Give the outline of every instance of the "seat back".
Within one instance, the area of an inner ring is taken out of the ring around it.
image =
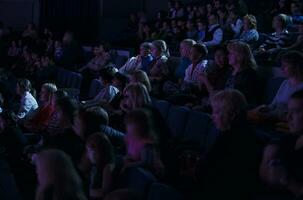
[[[89,98],[93,98],[100,92],[103,87],[102,83],[99,79],[96,79],[92,80],[90,87],[89,94],[88,98],[89,96]]]
[[[172,105],[168,102],[163,100],[160,100],[155,102],[155,106],[161,114],[164,120],[165,119],[166,119],[170,108],[171,106]]]
[[[167,119],[166,121],[172,135],[172,137],[183,137],[184,132],[185,128],[185,123],[186,123],[189,111],[190,110],[186,107],[175,106],[171,106],[168,113]]]
[[[264,101],[266,104],[270,104],[274,98],[281,84],[285,79],[286,78],[280,77],[275,77],[277,78],[272,78],[267,81],[265,88],[265,94]]]

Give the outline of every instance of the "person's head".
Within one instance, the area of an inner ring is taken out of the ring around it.
[[[167,56],[168,58],[169,54],[169,53],[167,45],[165,41],[163,40],[156,40],[152,42],[152,47],[151,49],[153,57],[157,58],[163,56]]]
[[[121,73],[117,72],[117,74],[116,72],[112,81],[113,86],[114,86],[120,90],[118,91],[123,91],[127,84],[128,84],[128,80],[129,81],[127,76]]]
[[[206,22],[202,20],[201,20],[197,22],[197,27],[198,31],[205,31],[207,27]]]
[[[115,74],[118,70],[114,67],[112,66],[108,66],[106,67],[101,69],[100,72],[100,78],[104,85],[106,85],[111,84],[113,79],[114,79]]]
[[[206,57],[208,53],[208,51],[207,47],[203,44],[195,44],[191,47],[190,54],[190,60],[194,63],[198,62],[202,59]]]
[[[63,128],[67,128],[67,127],[71,128],[74,123],[78,110],[78,106],[77,101],[68,97],[64,97],[64,98],[57,99],[56,104],[56,111],[58,119],[58,120]]]
[[[273,19],[272,26],[276,31],[278,30],[282,30],[286,28],[288,24],[287,23],[287,19],[288,19],[287,15],[283,14],[280,14],[276,16]]]
[[[209,13],[209,14],[213,12],[213,7],[211,3],[209,3],[206,5],[207,13]]]
[[[188,30],[190,30],[194,29],[194,24],[192,20],[188,20],[186,26]]]
[[[140,83],[132,83],[127,86],[126,87],[123,92],[123,98],[120,104],[121,109],[127,112],[128,112],[137,108],[141,108],[143,106],[152,104],[151,103],[151,99],[149,95],[148,91],[144,85]]]
[[[187,39],[183,40],[180,44],[180,51],[181,57],[188,58],[190,57],[190,53],[192,46],[196,44],[197,43],[193,40],[191,39]]]
[[[111,45],[108,43],[101,43],[98,48],[99,48],[99,54],[101,54],[110,52],[111,48]]]
[[[303,122],[302,124],[303,118],[303,90],[299,90],[291,95],[288,102],[288,113],[287,118],[289,129],[291,133],[303,133]]]
[[[99,107],[92,107],[85,110],[81,110],[76,117],[74,123],[73,128],[76,134],[82,138],[83,139],[85,139],[90,135],[96,132],[100,131],[100,128],[103,124],[103,126],[107,126],[109,122],[109,118],[108,114],[103,108]]]
[[[57,90],[57,88],[55,84],[51,83],[46,83],[42,85],[40,93],[40,97],[39,100],[43,103],[51,103],[52,99],[54,95]]]
[[[281,67],[285,77],[288,78],[294,78],[298,80],[303,81],[303,55],[301,52],[297,51],[290,51],[281,56]]]
[[[220,67],[225,67],[228,63],[228,52],[226,48],[226,47],[223,46],[218,48],[215,50],[214,61],[215,59],[215,64]]]
[[[68,96],[67,92],[66,92],[62,90],[57,90],[52,97],[51,104],[54,108],[56,105],[57,100],[61,99],[62,98],[68,97]]]
[[[217,23],[219,23],[219,19],[217,15],[215,13],[211,13],[208,17],[208,21],[209,25],[219,24]]]
[[[30,92],[32,88],[31,89],[31,84],[29,80],[27,79],[19,79],[17,83],[16,92],[18,95],[22,95],[26,92]]]
[[[249,45],[243,42],[231,42],[233,43],[229,43],[227,47],[228,51],[228,56],[229,64],[234,68],[239,68],[239,70],[250,67],[255,69],[256,67],[256,62],[252,53],[251,49]]]
[[[221,8],[223,6],[221,1],[219,0],[214,0],[213,3],[214,3],[214,7],[217,9]]]
[[[215,125],[217,129],[224,131],[230,129],[235,122],[243,120],[244,119],[240,119],[245,116],[244,114],[247,107],[247,102],[243,94],[237,90],[229,89],[230,90],[226,90],[220,91],[214,95],[211,99],[212,113],[212,118]]]
[[[141,109],[136,109],[128,113],[125,118],[126,132],[126,140],[137,140],[142,141],[147,140],[152,141],[156,141],[155,127],[152,115],[150,111],[148,109],[140,108]]]
[[[298,1],[293,1],[291,4],[291,13],[294,15],[300,15],[302,12],[302,3]]]
[[[149,93],[152,89],[151,82],[150,84],[149,78],[146,72],[142,70],[136,70],[132,72],[129,75],[129,82],[132,83],[139,83],[143,84],[146,88]]]
[[[108,164],[113,163],[115,159],[114,154],[114,149],[110,141],[106,135],[104,133],[96,132],[89,136],[86,141],[86,149],[87,157],[90,161],[91,163],[96,165],[99,167],[103,167]]]
[[[48,149],[40,152],[35,155],[34,160],[36,167],[37,178],[39,183],[36,195],[36,200],[43,200],[48,198],[48,190],[51,189],[53,190],[53,199],[64,199],[64,197],[73,197],[80,200],[85,199],[82,189],[82,184],[81,179],[76,170],[73,164],[71,158],[67,154],[60,150]]]
[[[74,34],[72,32],[68,31],[66,32],[65,33],[63,37],[63,42],[66,46],[67,45],[73,42],[75,38],[74,39]]]
[[[94,56],[98,56],[100,54],[100,50],[98,46],[95,46],[93,49],[93,54]]]
[[[152,44],[148,42],[145,42],[141,44],[140,47],[140,56],[145,57],[151,54]]]
[[[257,27],[257,21],[254,15],[250,15],[248,14],[244,16],[243,19],[243,29],[246,31],[253,29],[256,29]]]

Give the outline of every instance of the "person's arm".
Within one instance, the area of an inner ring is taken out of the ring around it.
[[[154,147],[150,147],[150,145],[146,146],[145,146],[141,153],[141,155],[140,160],[136,161],[129,161],[124,165],[124,169],[126,168],[133,167],[137,167],[152,166],[153,164],[154,156],[153,154],[154,150],[152,148]]]
[[[231,23],[231,28],[235,34],[236,35],[238,35],[240,33],[242,26],[243,22],[242,24],[242,20],[238,19],[236,22],[236,25],[232,24]]]
[[[103,172],[102,187],[100,188],[94,189],[90,189],[89,194],[90,197],[95,198],[101,198],[101,199],[107,195],[111,190],[113,187],[113,176],[112,178],[113,171],[115,167],[113,164],[109,164],[104,167],[102,174]]]
[[[222,42],[223,38],[223,32],[221,28],[217,29],[214,33],[213,38],[211,41],[207,41],[203,43],[207,46],[214,46],[218,45]]]
[[[299,36],[294,44],[290,45],[289,47],[283,48],[281,49],[288,50],[296,50],[297,49],[302,45],[303,41],[303,36]]]

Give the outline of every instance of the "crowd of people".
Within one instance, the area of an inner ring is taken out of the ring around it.
[[[130,42],[138,35],[140,45],[130,47],[138,49],[138,54],[131,57],[121,66],[114,65],[115,53],[107,41],[94,46],[91,53],[84,51],[73,32],[67,32],[62,36],[46,28],[40,30],[31,24],[19,35],[0,25],[0,50],[6,54],[1,56],[0,97],[0,199],[73,200],[86,200],[147,199],[148,191],[137,190],[133,185],[125,183],[139,168],[160,182],[176,189],[176,193],[185,199],[295,199],[303,198],[303,181],[301,163],[303,120],[303,16],[302,3],[298,1],[278,0],[276,6],[267,13],[272,19],[273,32],[266,35],[258,31],[257,18],[249,13],[244,1],[224,0],[213,0],[208,2],[183,5],[181,1],[169,1],[168,10],[159,12],[152,24],[142,12],[130,16],[127,35]],[[211,122],[216,130],[216,138],[208,150],[197,150],[195,144],[174,136],[161,112],[154,105],[155,98],[211,117]],[[75,96],[70,94],[68,88],[61,88],[56,79],[59,67],[80,74],[83,78],[79,93]],[[272,76],[265,72],[273,68],[279,69],[284,79],[270,103],[264,101],[264,86]],[[91,82],[98,79],[103,88],[93,97],[88,95]],[[177,58],[169,53],[179,51]]]

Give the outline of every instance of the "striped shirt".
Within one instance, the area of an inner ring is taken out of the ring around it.
[[[284,30],[280,33],[275,32],[269,35],[265,42],[260,47],[265,49],[280,48],[287,47],[289,45],[290,39],[290,35],[288,31],[286,30]]]

